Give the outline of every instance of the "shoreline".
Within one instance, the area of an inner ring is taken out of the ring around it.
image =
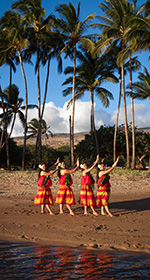
[[[76,201],[76,205],[71,208],[75,211],[75,216],[68,215],[68,210],[64,207],[65,214],[59,215],[59,206],[54,203],[51,208],[55,214],[54,217],[48,214],[40,214],[40,207],[33,204],[34,198],[38,190],[37,183],[37,172],[0,172],[0,240],[6,242],[16,242],[31,243],[43,245],[58,246],[67,246],[75,248],[95,249],[102,250],[124,250],[130,252],[135,252],[150,253],[150,235],[149,231],[150,225],[150,183],[149,176],[137,175],[129,175],[111,174],[111,191],[109,207],[114,217],[104,216],[99,215],[98,217],[92,215],[91,210],[88,209],[89,215],[83,215],[83,207],[78,204],[80,189],[81,174],[78,170],[73,176],[74,183],[72,187]],[[51,177],[53,184],[51,190],[55,201],[59,185],[57,175]],[[100,214],[100,209],[96,206],[96,211]],[[96,194],[97,188],[95,183],[95,189],[94,193]]]

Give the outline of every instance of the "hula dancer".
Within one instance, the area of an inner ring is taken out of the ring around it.
[[[69,169],[66,169],[65,164],[65,162],[62,162],[58,171],[59,183],[59,188],[56,199],[55,203],[60,205],[60,214],[63,214],[63,205],[65,204],[69,211],[70,215],[74,215],[74,213],[71,208],[71,205],[75,205],[76,204],[75,199],[71,186],[74,183],[70,174],[74,173],[78,168],[79,166],[79,158],[76,163],[76,167],[74,166]]]
[[[56,163],[52,166],[50,167],[48,171],[46,171],[46,167],[45,163],[40,164],[39,167],[39,175],[38,186],[40,187],[36,196],[34,200],[34,204],[37,205],[41,205],[41,214],[43,214],[46,206],[47,209],[51,216],[52,214],[53,216],[53,212],[51,210],[50,205],[53,205],[53,198],[52,193],[50,187],[51,185],[52,187],[52,182],[49,176],[53,175],[58,169],[59,158]],[[50,170],[54,168],[56,166],[57,166],[56,169],[50,172]]]
[[[93,215],[98,216],[98,214],[95,210],[94,208],[96,205],[96,200],[93,192],[94,188],[94,184],[95,182],[90,172],[96,165],[99,159],[99,157],[98,155],[96,160],[90,168],[87,168],[87,164],[85,163],[84,163],[80,165],[82,169],[82,176],[81,183],[82,187],[81,187],[79,203],[84,206],[84,212],[85,216],[87,213],[88,215],[87,208],[89,205],[93,213]]]
[[[119,160],[119,157],[118,157],[114,164],[113,163],[112,167],[107,170],[105,170],[104,163],[102,163],[99,165],[97,166],[100,168],[99,177],[97,184],[99,188],[97,194],[97,206],[100,207],[101,207],[101,215],[106,215],[104,211],[105,210],[110,217],[114,217],[113,216],[109,210],[108,205],[110,194],[110,190],[111,186],[109,181],[110,179],[109,172],[111,172],[116,166]]]

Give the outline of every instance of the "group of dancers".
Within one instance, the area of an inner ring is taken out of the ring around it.
[[[59,188],[56,199],[55,203],[59,205],[60,209],[60,214],[63,214],[63,207],[65,204],[69,211],[70,215],[75,215],[70,205],[75,205],[76,203],[74,195],[71,186],[73,182],[71,175],[73,173],[80,167],[82,170],[81,189],[80,191],[79,204],[84,207],[84,214],[87,215],[88,213],[87,209],[90,207],[93,213],[93,215],[98,216],[98,214],[95,210],[95,207],[101,207],[101,215],[106,215],[106,213],[111,217],[113,216],[109,209],[108,205],[110,193],[111,186],[109,180],[110,179],[109,172],[113,170],[117,166],[119,156],[112,166],[112,167],[106,170],[105,169],[104,163],[98,164],[99,171],[98,174],[98,181],[97,183],[98,187],[97,196],[95,199],[94,190],[94,184],[95,182],[92,175],[90,173],[99,161],[99,157],[98,155],[95,161],[92,166],[88,168],[86,163],[80,164],[78,158],[75,165],[67,169],[64,162],[60,162],[58,157],[56,162],[47,171],[45,163],[39,164],[39,178],[38,183],[39,189],[37,194],[34,200],[34,205],[41,205],[41,213],[44,213],[46,207],[50,215],[54,215],[51,209],[50,205],[54,205],[53,196],[51,190],[52,182],[50,178],[57,170],[59,178]]]

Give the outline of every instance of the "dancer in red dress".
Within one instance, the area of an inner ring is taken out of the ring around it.
[[[39,175],[38,186],[40,187],[36,196],[34,200],[34,204],[39,205],[41,205],[41,212],[43,215],[45,207],[45,205],[50,215],[53,215],[53,213],[50,207],[50,205],[53,205],[53,198],[52,193],[50,187],[51,185],[52,187],[52,182],[49,176],[53,175],[58,169],[59,158],[56,163],[52,166],[51,167],[48,171],[46,171],[46,167],[45,163],[40,164],[39,166],[40,172],[39,170]],[[50,172],[50,171],[56,166],[55,170],[54,170]]]
[[[84,206],[84,213],[85,215],[88,214],[87,209],[88,205],[91,208],[94,215],[98,216],[98,214],[95,210],[94,208],[96,205],[96,200],[93,192],[94,186],[94,182],[95,182],[93,178],[90,173],[90,172],[96,165],[99,159],[99,157],[98,155],[96,160],[90,168],[87,168],[87,164],[85,163],[81,164],[80,166],[82,169],[82,176],[81,183],[82,187],[80,192],[80,196],[79,203]]]
[[[75,205],[76,204],[73,192],[71,188],[71,185],[74,183],[70,174],[74,173],[78,168],[79,166],[79,158],[76,163],[76,168],[74,165],[72,168],[68,169],[66,169],[65,164],[64,162],[61,163],[60,168],[58,172],[59,180],[59,188],[55,203],[60,205],[60,214],[63,214],[63,205],[65,204],[69,211],[70,215],[74,215],[74,213],[71,208],[71,205]]]
[[[107,170],[105,170],[104,163],[102,163],[99,165],[97,166],[100,168],[99,177],[97,184],[99,188],[97,194],[97,206],[100,207],[101,207],[101,215],[105,215],[104,209],[110,217],[114,217],[113,216],[108,207],[110,192],[110,190],[111,186],[109,181],[110,179],[109,172],[111,172],[116,166],[119,160],[119,157],[118,157],[114,164],[113,163],[112,167]]]

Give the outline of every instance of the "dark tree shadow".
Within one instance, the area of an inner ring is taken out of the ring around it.
[[[111,212],[114,214],[122,214],[122,215],[130,213],[142,212],[143,211],[150,210],[150,198],[145,198],[143,199],[132,200],[126,201],[110,202],[109,205],[109,209],[114,211]],[[84,207],[80,205],[76,205],[75,209],[74,207],[75,214],[83,214],[84,210]],[[95,209],[99,214],[100,208],[100,207],[95,207]],[[88,209],[88,213],[92,213],[92,212],[89,206]]]
[[[143,211],[150,210],[150,198],[145,198],[143,199],[133,200],[127,201],[115,202],[109,203],[109,208],[112,209],[120,210],[119,212],[129,211],[130,212],[139,212]]]

